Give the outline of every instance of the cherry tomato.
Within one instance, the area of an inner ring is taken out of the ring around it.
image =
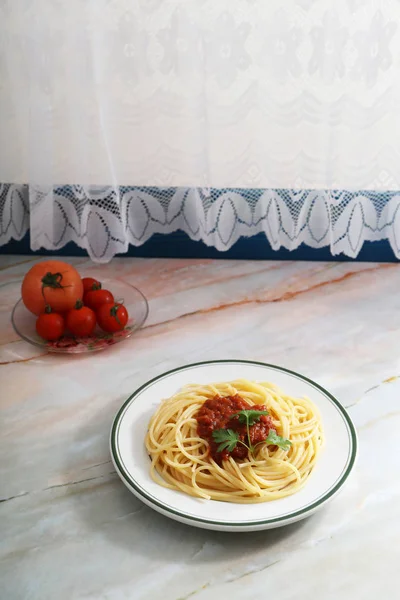
[[[96,316],[94,312],[91,308],[84,306],[82,302],[78,301],[74,309],[70,310],[67,314],[66,319],[66,326],[74,336],[90,336],[94,331],[96,324]]]
[[[45,312],[41,314],[38,318],[36,322],[36,330],[39,335],[44,339],[48,341],[54,341],[59,339],[63,335],[65,328],[64,318],[59,314],[51,310],[50,306],[46,306]]]
[[[101,289],[101,283],[97,280],[93,278],[89,277],[84,277],[86,278],[82,278],[83,289],[84,293],[85,293],[89,291],[97,289]]]
[[[83,299],[84,304],[95,311],[103,304],[108,303],[114,303],[114,298],[111,292],[107,290],[99,289],[95,289],[89,291],[84,294]]]
[[[105,331],[109,333],[113,333],[122,330],[125,326],[128,320],[128,313],[126,309],[122,304],[116,303],[105,303],[107,304],[102,304],[96,312],[97,320],[100,327]]]

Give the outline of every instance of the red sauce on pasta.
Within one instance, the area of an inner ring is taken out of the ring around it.
[[[224,397],[216,396],[214,398],[206,400],[198,412],[196,418],[198,423],[197,430],[199,436],[208,441],[210,448],[210,456],[219,464],[230,456],[235,459],[245,459],[248,453],[248,449],[240,443],[230,452],[226,450],[218,452],[218,445],[213,439],[212,434],[214,430],[223,429],[230,429],[237,432],[241,440],[247,443],[247,430],[246,425],[239,422],[238,417],[232,416],[240,411],[249,409],[263,411],[267,410],[264,405],[258,405],[250,406],[240,395],[236,394],[235,396],[228,396]],[[252,445],[262,442],[268,436],[270,429],[274,429],[272,422],[271,417],[267,415],[261,415],[259,420],[249,428],[250,437],[250,441]]]

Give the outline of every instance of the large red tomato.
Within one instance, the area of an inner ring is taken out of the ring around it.
[[[22,299],[27,309],[37,315],[45,312],[46,305],[48,305],[56,312],[64,312],[73,308],[78,300],[81,300],[83,295],[83,285],[79,274],[73,266],[61,261],[51,260],[40,262],[33,266],[24,277],[21,290]]]

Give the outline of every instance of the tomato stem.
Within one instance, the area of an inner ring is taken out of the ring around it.
[[[110,315],[114,317],[119,325],[122,327],[122,325],[118,317],[117,311],[118,311],[119,306],[120,305],[116,304],[110,309]]]
[[[61,272],[54,273],[48,272],[42,279],[42,288],[49,287],[54,289],[66,287],[61,284],[63,276]]]

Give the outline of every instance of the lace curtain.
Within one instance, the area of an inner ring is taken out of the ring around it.
[[[56,249],[73,239],[95,259],[105,261],[131,244],[141,244],[154,233],[183,229],[192,237],[225,250],[241,236],[264,231],[273,248],[294,248],[303,242],[315,247],[329,244],[333,253],[357,254],[364,240],[388,238],[396,255],[400,257],[400,110],[400,6],[399,0],[140,0],[23,0],[2,0],[0,7],[0,183],[0,244],[22,236],[30,226],[32,248]]]

